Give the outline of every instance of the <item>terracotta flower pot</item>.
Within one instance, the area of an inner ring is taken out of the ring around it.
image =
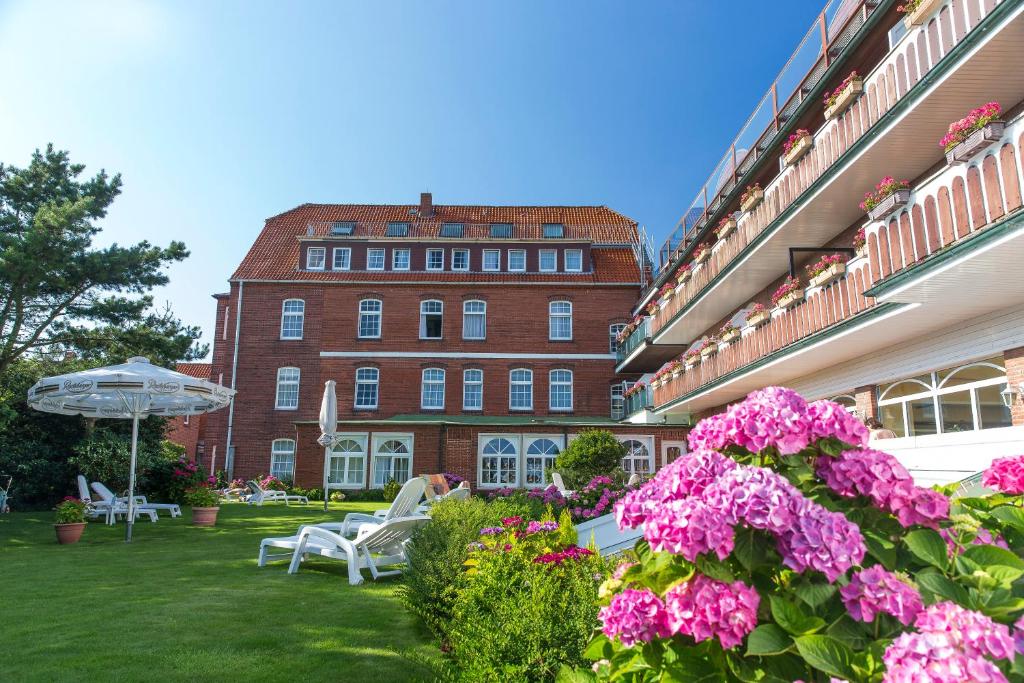
[[[211,527],[215,525],[219,509],[219,507],[192,507],[192,524],[196,526],[206,526]]]
[[[86,522],[74,523],[54,524],[58,543],[61,544],[73,544],[79,541],[86,526]]]

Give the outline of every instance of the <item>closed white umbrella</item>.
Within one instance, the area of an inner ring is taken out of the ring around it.
[[[324,511],[328,509],[328,491],[330,460],[331,451],[337,440],[337,412],[336,381],[328,380],[325,384],[324,392],[319,419],[319,424],[321,431],[321,436],[318,441],[325,449],[323,479]]]
[[[98,368],[41,379],[29,389],[27,399],[29,406],[41,411],[67,415],[81,415],[94,418],[133,419],[129,480],[126,543],[131,541],[134,512],[134,493],[139,419],[154,415],[168,417],[192,415],[213,411],[228,405],[235,392],[220,385],[153,365],[145,357],[132,357],[127,363]]]

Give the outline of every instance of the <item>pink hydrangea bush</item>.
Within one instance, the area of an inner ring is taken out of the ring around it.
[[[689,435],[690,452],[658,471],[645,485],[624,495],[614,506],[618,526],[643,530],[634,561],[623,563],[599,590],[601,630],[585,654],[597,662],[588,680],[656,681],[669,679],[819,681],[1024,681],[1024,657],[1013,666],[1014,646],[1024,650],[1024,593],[1016,584],[1024,578],[1024,511],[1005,493],[988,498],[950,500],[945,492],[919,486],[895,457],[868,447],[868,431],[852,413],[829,401],[810,402],[786,388],[767,387],[694,426]],[[993,481],[1011,466],[994,462]],[[1013,492],[1018,480],[1010,473],[1006,489]]]
[[[984,473],[982,481],[983,485],[1008,495],[1019,495],[1024,494],[1024,455],[1013,456],[995,459]]]

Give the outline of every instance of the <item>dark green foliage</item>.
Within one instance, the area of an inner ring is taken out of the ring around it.
[[[608,476],[617,469],[626,453],[626,449],[611,432],[604,430],[586,430],[569,443],[568,447],[555,459],[555,470],[561,474],[567,486],[572,489],[581,488],[596,476]]]
[[[389,479],[385,484],[383,488],[383,497],[386,502],[392,502],[397,497],[402,485],[393,479]]]
[[[356,490],[343,492],[345,496],[345,501],[356,502],[385,502],[383,489],[369,489],[367,490]]]

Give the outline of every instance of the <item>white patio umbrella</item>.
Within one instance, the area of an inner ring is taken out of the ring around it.
[[[337,440],[337,413],[336,384],[335,380],[328,380],[325,384],[325,388],[319,418],[319,423],[322,433],[317,442],[325,447],[323,478],[324,510],[328,509],[329,492],[328,491],[330,460],[330,453]]]
[[[235,391],[216,384],[153,365],[145,357],[132,357],[126,363],[41,379],[28,390],[28,405],[40,411],[68,415],[82,415],[86,417],[133,419],[129,480],[126,543],[131,541],[134,518],[134,493],[139,419],[153,415],[171,417],[211,412],[228,405]]]

